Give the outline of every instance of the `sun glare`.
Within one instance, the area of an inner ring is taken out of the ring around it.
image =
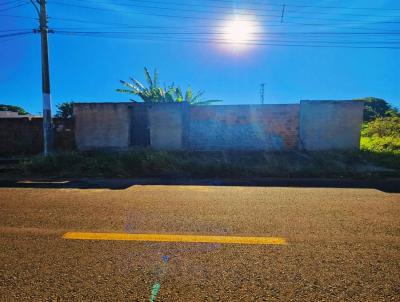
[[[252,42],[254,42],[256,31],[257,33],[257,26],[255,22],[247,19],[242,19],[236,15],[234,18],[226,22],[223,27],[223,41],[226,42],[229,47],[235,50],[241,50],[249,47]]]

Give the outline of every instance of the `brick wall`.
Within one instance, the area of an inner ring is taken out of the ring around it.
[[[197,150],[227,150],[231,149],[236,150],[288,150],[297,148],[299,129],[298,125],[299,117],[299,105],[237,105],[215,106],[191,106],[189,112],[190,116],[189,121],[189,148]]]
[[[208,106],[190,106],[181,103],[167,104],[97,103],[75,104],[76,135],[78,150],[117,148],[121,149],[137,146],[148,146],[158,149],[227,150],[255,150],[278,151],[299,149],[312,150],[353,149],[358,148],[363,107],[361,103],[350,101],[306,101],[299,104],[265,105],[230,105]]]
[[[136,145],[149,146],[158,149],[226,150],[259,150],[274,151],[300,149],[311,150],[359,149],[360,129],[362,121],[363,103],[356,101],[303,101],[299,104],[267,105],[232,105],[210,106],[190,106],[183,104],[81,103],[74,106],[75,119],[66,120],[54,119],[54,140],[55,150],[65,151],[75,149],[75,139],[78,150],[105,149],[125,149]],[[43,148],[42,125],[42,118],[0,118],[0,156],[41,153]]]
[[[30,155],[42,153],[43,147],[42,118],[0,118],[0,156],[23,155]],[[73,120],[68,120],[54,119],[54,145],[56,150],[71,150],[75,148],[74,139],[74,125]]]

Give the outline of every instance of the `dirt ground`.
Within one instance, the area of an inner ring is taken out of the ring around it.
[[[222,186],[134,185],[125,189],[23,188],[0,188],[0,301],[372,301],[400,301],[400,194],[388,193],[373,189],[248,187],[241,186]],[[68,231],[135,233],[259,236],[273,236],[286,238],[288,245],[251,245],[204,243],[67,240],[61,236]]]

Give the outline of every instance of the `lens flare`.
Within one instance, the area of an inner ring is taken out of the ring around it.
[[[242,50],[249,47],[256,38],[255,36],[258,30],[257,22],[247,19],[243,19],[236,15],[231,19],[225,22],[223,26],[223,40],[229,48],[236,50]]]

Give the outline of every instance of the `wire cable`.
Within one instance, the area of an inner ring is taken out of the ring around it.
[[[0,16],[14,18],[21,18],[25,19],[38,20],[38,18],[31,17],[25,16],[14,15],[4,14],[0,14]]]
[[[28,31],[13,33],[0,35],[0,39],[10,37],[19,36],[28,34],[32,34],[33,33],[32,29],[31,31]]]
[[[399,50],[400,46],[364,46],[342,45],[331,45],[309,44],[299,43],[295,44],[279,43],[255,42],[250,43],[246,43],[246,45],[270,46],[289,47],[298,47],[321,48],[343,48],[366,49],[394,49]],[[167,42],[173,42],[196,43],[203,43],[210,44],[208,43],[217,44],[236,44],[228,41],[206,40],[199,40],[177,39],[168,39]],[[111,37],[118,39],[143,40],[148,40],[158,42],[166,42],[161,38],[155,39],[151,37],[150,38],[142,37]],[[73,35],[73,33],[57,33],[63,35]],[[88,37],[92,37],[105,38],[100,36],[94,36],[87,35]],[[112,38],[110,37],[104,37],[107,38]]]
[[[22,3],[24,4],[21,4],[11,7],[3,9],[0,9],[0,12],[2,12],[14,9],[20,7],[27,5],[27,3]]]
[[[208,17],[200,16],[176,15],[155,13],[124,11],[125,10],[110,9],[102,7],[94,7],[68,3],[57,1],[52,2],[57,5],[75,7],[96,10],[105,11],[113,13],[120,13],[130,15],[137,15],[137,14],[156,17],[160,17],[180,19],[188,19],[209,20],[213,20],[226,21],[226,18]],[[346,19],[324,18],[312,17],[290,16],[286,16],[286,18],[296,19],[319,20],[329,21],[344,22],[354,22],[354,19]],[[380,21],[375,22],[367,22],[367,24],[395,24],[400,23],[400,21]],[[276,17],[277,19],[281,17],[281,15],[253,14],[245,14],[257,17]],[[177,11],[184,11],[199,12],[194,10],[185,10],[177,9]],[[166,9],[171,10],[168,8],[159,8],[162,9]],[[252,21],[252,19],[247,19],[249,21]],[[157,8],[155,7],[151,7],[152,9]],[[200,12],[206,12],[205,10]],[[246,19],[242,19],[245,21]],[[141,6],[135,6],[140,7]]]
[[[270,4],[265,3],[260,7],[244,7],[232,6],[209,4],[201,4],[185,3],[173,2],[169,1],[167,2],[147,0],[124,0],[130,3],[122,2],[117,2],[113,1],[113,5],[118,5],[132,7],[137,7],[137,2],[142,3],[146,3],[163,5],[170,6],[168,5],[183,7],[194,7],[218,9],[225,9],[234,10],[238,15],[242,15],[241,11],[246,12],[250,11],[254,11],[258,13],[262,11],[276,12],[281,13],[282,9],[282,5],[276,5],[280,7],[279,9],[269,9]],[[386,15],[364,14],[343,13],[335,11],[331,12],[321,11],[316,12],[314,11],[307,11],[291,10],[290,7],[300,8],[297,6],[285,4],[286,10],[284,10],[288,13],[314,14],[329,14],[350,16],[365,17],[398,17],[400,16]],[[97,0],[85,0],[89,3],[108,4],[108,2],[101,1]],[[77,0],[71,0],[77,2],[81,3],[81,1]],[[168,8],[174,10],[177,8]],[[239,3],[238,5],[244,5]]]
[[[291,4],[290,6],[302,8],[310,8],[331,9],[337,9],[358,10],[369,10],[380,11],[378,10],[387,11],[400,11],[400,8],[390,8],[368,7],[357,7],[335,6],[331,6],[309,5],[297,5]],[[248,1],[250,0],[246,1],[247,4],[256,5],[263,5],[267,4],[263,1]],[[224,3],[228,3],[232,4],[232,0],[201,0],[204,1],[212,1],[213,3],[217,2]],[[273,4],[268,3],[269,6],[277,6],[282,7],[285,3],[281,2],[280,4],[275,3]]]

